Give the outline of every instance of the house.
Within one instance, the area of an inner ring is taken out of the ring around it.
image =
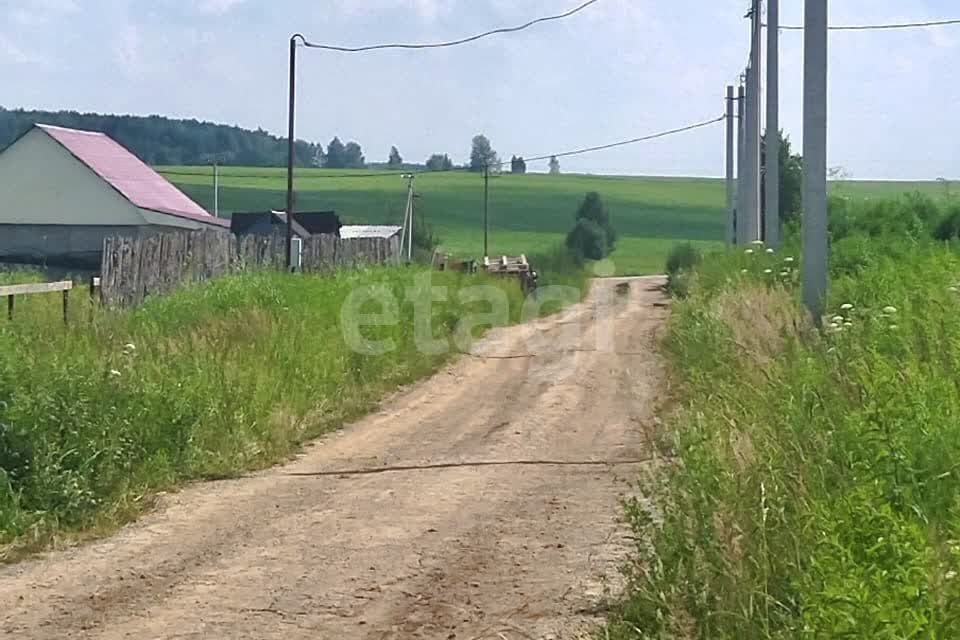
[[[231,231],[238,236],[249,235],[269,235],[276,232],[283,232],[286,225],[286,213],[282,211],[271,211],[267,212],[235,212],[231,218]],[[313,235],[324,234],[339,235],[339,231],[342,226],[335,212],[295,212],[292,226],[294,236],[305,239]]]
[[[55,266],[99,268],[104,238],[117,235],[136,237],[173,230],[228,229],[229,222],[214,217],[126,149],[103,133],[77,130],[37,124],[0,154],[0,261],[33,263]]]

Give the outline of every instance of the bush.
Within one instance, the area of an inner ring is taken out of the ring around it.
[[[599,224],[592,220],[586,219],[579,219],[574,229],[567,235],[566,246],[580,259],[601,260],[609,254],[609,245],[606,232]]]
[[[668,255],[666,263],[666,270],[668,278],[668,289],[675,297],[686,297],[688,292],[690,273],[702,260],[702,253],[691,243],[682,243],[674,246]]]

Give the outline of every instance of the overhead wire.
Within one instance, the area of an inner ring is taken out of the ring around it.
[[[316,43],[307,40],[305,36],[298,34],[293,38],[300,38],[302,46],[309,48],[340,52],[352,53],[391,49],[415,50],[422,49],[433,49],[453,47],[473,42],[496,35],[520,32],[542,23],[563,20],[573,16],[600,2],[600,0],[589,0],[566,12],[560,14],[538,18],[517,26],[494,29],[475,35],[455,40],[435,43],[392,43],[353,47]]]
[[[871,31],[894,30],[938,27],[956,25],[960,25],[960,18],[940,20],[898,23],[882,24],[852,25],[837,25],[829,26],[828,29],[832,31]],[[778,29],[789,31],[803,31],[805,27],[798,25],[781,25]],[[763,24],[764,28],[769,25]]]

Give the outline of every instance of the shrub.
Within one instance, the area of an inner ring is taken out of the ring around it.
[[[574,229],[567,235],[566,246],[580,259],[601,260],[609,254],[609,245],[606,233],[598,223],[589,219],[579,219]]]

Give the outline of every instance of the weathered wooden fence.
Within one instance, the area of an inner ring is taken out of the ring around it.
[[[286,264],[285,235],[237,237],[223,232],[197,231],[164,233],[141,238],[112,237],[105,240],[101,271],[101,297],[104,304],[112,306],[135,306],[148,296],[167,292],[185,283],[202,281],[245,270],[284,269]],[[399,237],[344,239],[331,235],[319,235],[304,240],[302,247],[302,270],[306,272],[320,272],[373,264],[394,264],[400,261]]]

